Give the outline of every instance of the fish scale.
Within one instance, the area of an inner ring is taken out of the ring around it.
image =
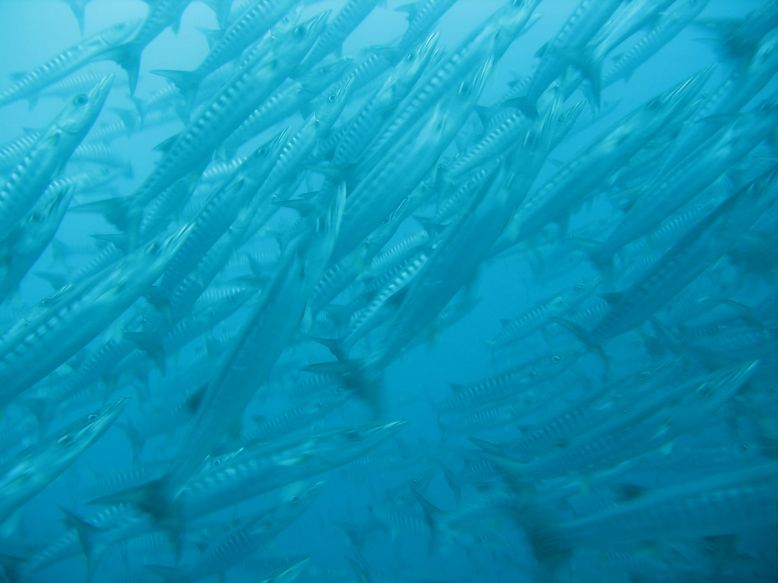
[[[596,261],[604,261],[626,244],[644,235],[657,226],[659,222],[721,176],[724,170],[744,156],[766,137],[766,128],[755,121],[761,121],[764,117],[773,118],[776,113],[775,104],[767,103],[765,111],[751,112],[738,118],[729,126],[720,132],[710,150],[710,159],[703,156],[692,158],[669,174],[646,186],[644,192],[647,196],[641,196],[594,255]]]
[[[60,171],[91,127],[102,109],[109,92],[113,77],[107,76],[88,93],[76,96],[69,105],[65,107],[35,145],[15,168],[0,189],[0,240],[7,237],[14,224],[28,213],[50,182]]]
[[[344,344],[347,348],[353,346],[355,342],[366,334],[374,326],[379,323],[374,321],[388,300],[407,286],[426,262],[430,254],[435,249],[434,244],[430,251],[424,250],[418,254],[413,256],[399,268],[396,276],[382,289],[377,290],[373,299],[361,310],[353,314],[349,321],[349,325],[344,338]]]
[[[657,535],[678,537],[701,536],[734,533],[751,528],[765,520],[773,520],[778,513],[778,508],[771,493],[776,487],[776,463],[768,462],[737,473],[716,475],[650,493],[631,504],[624,504],[610,511],[561,525],[557,531],[558,541],[567,547],[572,543],[596,547],[614,540],[636,540]],[[602,535],[606,532],[610,533],[607,538]]]
[[[441,412],[452,412],[464,410],[471,406],[487,403],[507,400],[518,397],[525,390],[529,393],[534,393],[533,386],[537,376],[549,380],[576,362],[581,355],[580,351],[572,351],[567,353],[540,357],[478,382],[466,385],[457,384],[452,387],[453,395],[440,406]],[[548,369],[559,369],[553,372]]]
[[[646,60],[682,30],[707,7],[708,0],[679,0],[659,16],[660,21],[656,24],[637,42],[624,53],[618,56],[615,62],[603,76],[602,85],[606,86],[620,79],[630,76],[637,66]]]
[[[324,30],[306,58],[304,64],[308,66],[316,63],[340,46],[345,39],[373,10],[377,4],[377,0],[348,0]]]
[[[156,242],[140,249],[125,259],[123,264],[105,278],[98,274],[66,290],[37,318],[26,324],[22,330],[12,331],[3,338],[0,350],[0,375],[7,380],[2,393],[2,400],[7,403],[34,383],[50,372],[100,332],[103,328],[128,307],[161,272],[169,255],[179,242],[185,230],[181,230],[162,242]],[[73,328],[74,322],[78,322],[80,326]],[[141,260],[147,256],[148,264]]]
[[[49,61],[23,76],[9,87],[0,92],[0,106],[33,95],[42,89],[65,77],[72,72],[96,59],[103,58],[105,53],[126,39],[136,29],[136,23],[127,22],[116,25],[67,49]]]
[[[305,106],[308,99],[336,80],[348,64],[345,59],[324,64],[315,71],[304,82],[296,80],[281,88],[265,100],[263,104],[252,112],[232,134],[225,142],[224,147],[228,154],[235,151],[243,144],[274,124],[283,120]]]
[[[392,71],[384,83],[367,103],[348,123],[344,133],[340,138],[334,153],[332,163],[337,167],[349,166],[357,161],[363,148],[369,143],[375,131],[379,129],[383,120],[397,105],[405,97],[436,53],[437,35],[432,35],[413,52],[409,53]]]
[[[0,149],[0,169],[6,170],[14,167],[34,145],[42,136],[42,132],[38,131],[29,131],[19,138],[3,145]]]
[[[282,56],[257,50],[244,67],[234,76],[211,102],[205,107],[182,133],[174,137],[161,162],[156,165],[152,173],[137,190],[134,196],[140,206],[147,204],[161,191],[194,167],[207,165],[214,148],[235,129],[256,106],[286,77],[288,70],[313,41],[316,33],[323,26],[324,15],[320,15],[302,24],[298,25],[286,34],[290,44]]]
[[[421,6],[413,5],[409,13],[409,20],[403,36],[398,43],[399,49],[409,48],[419,38],[438,22],[443,15],[455,4],[456,0],[425,0]]]
[[[538,2],[529,0],[495,12],[490,19],[489,23],[460,44],[454,53],[443,57],[442,61],[419,81],[419,85],[401,104],[398,111],[371,143],[362,158],[357,174],[364,174],[365,168],[369,168],[401,131],[409,131],[418,118],[457,83],[471,72],[490,54],[496,62],[516,37],[504,33],[513,32],[517,37],[526,27]],[[506,38],[501,37],[498,33],[503,33]]]
[[[480,581],[772,580],[775,482],[778,327],[776,144],[775,51],[778,10],[767,0],[718,8],[705,0],[525,0],[405,0],[389,3],[361,0],[201,0],[157,0],[118,11],[89,2],[89,15],[124,23],[69,46],[64,36],[77,34],[66,4],[80,10],[88,0],[57,0],[48,12],[23,1],[0,9],[13,49],[4,61],[9,71],[34,59],[25,74],[11,74],[0,155],[3,177],[30,194],[0,229],[0,470],[0,574],[0,580],[183,581],[197,580]],[[131,84],[114,87],[93,127],[56,128],[53,119],[88,81],[119,62]],[[72,427],[91,422],[108,402],[134,400],[99,441],[74,448]],[[65,147],[17,169],[49,130]],[[329,483],[304,516],[306,492],[320,490],[319,478]],[[692,46],[697,27],[708,42]]]
[[[526,117],[513,108],[506,116],[501,123],[463,154],[455,159],[452,164],[443,168],[447,180],[455,181],[470,170],[492,159],[502,151],[521,134],[522,130],[526,130]]]

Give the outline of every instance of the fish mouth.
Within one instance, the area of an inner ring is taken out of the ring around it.
[[[105,407],[102,412],[101,419],[102,421],[111,420],[115,419],[122,412],[129,401],[129,397],[125,396],[120,398],[119,398]]]
[[[131,37],[139,29],[143,22],[143,19],[137,19],[127,23],[118,30],[114,26],[101,34],[100,37],[103,42],[111,48],[117,47],[128,41]]]
[[[102,104],[107,97],[109,93],[115,77],[113,73],[106,75],[90,90],[89,94],[90,100],[100,100],[100,107]]]

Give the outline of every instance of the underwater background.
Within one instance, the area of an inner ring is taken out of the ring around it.
[[[362,1],[0,0],[0,252],[2,287],[0,354],[0,565],[8,581],[667,581],[778,581],[778,269],[778,184],[776,180],[778,7],[768,0],[473,0]],[[195,71],[220,50],[226,57],[195,81],[163,71]],[[259,123],[241,125],[264,105]],[[238,40],[240,22],[255,28]]]

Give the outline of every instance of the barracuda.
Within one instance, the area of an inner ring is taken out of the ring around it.
[[[710,185],[732,164],[741,159],[766,137],[771,126],[770,122],[778,113],[774,103],[768,103],[763,107],[739,117],[719,133],[704,151],[666,176],[660,175],[658,179],[645,186],[640,197],[603,244],[592,253],[592,257],[597,266],[606,267],[612,261],[613,255],[626,244],[648,233],[670,214],[702,190]]]
[[[4,521],[27,501],[49,484],[75,462],[77,458],[106,432],[123,411],[126,401],[119,400],[93,412],[62,430],[50,439],[43,440],[33,447],[22,451],[18,456],[0,468],[0,483],[3,489],[3,498],[0,504],[0,521]]]
[[[594,87],[594,94],[599,95],[599,72],[586,70],[593,65],[585,53],[587,44],[625,0],[580,0],[576,8],[553,39],[541,48],[537,55],[541,60],[533,74],[523,97],[515,102],[530,117],[537,117],[537,101],[550,84],[567,70],[571,65],[582,70]]]
[[[20,283],[30,269],[53,239],[75,194],[74,186],[54,187],[50,186],[43,194],[28,216],[19,226],[0,246],[0,297],[5,298],[17,292]]]
[[[294,80],[274,93],[243,122],[224,143],[225,154],[228,158],[232,157],[239,147],[276,123],[282,121],[298,111],[306,111],[308,107],[308,101],[325,88],[342,76],[345,71],[351,64],[351,59],[339,59],[323,63],[314,70],[311,74],[299,79]]]
[[[333,259],[338,260],[353,249],[371,232],[380,225],[430,169],[464,122],[482,91],[491,70],[491,59],[486,59],[472,77],[462,82],[457,95],[435,107],[428,118],[417,127],[417,133],[396,144],[386,156],[385,161],[368,174],[350,194],[344,218],[343,232],[336,245]]]
[[[290,12],[295,4],[294,0],[257,0],[212,43],[208,54],[194,71],[157,70],[153,72],[172,81],[188,102],[192,103],[203,79],[223,65],[235,59],[257,39],[261,39],[269,29],[286,14]]]
[[[163,159],[139,188],[133,197],[137,205],[141,207],[151,201],[163,190],[185,174],[197,169],[202,170],[210,160],[213,151],[289,74],[298,64],[299,59],[309,48],[327,19],[324,13],[296,26],[282,23],[281,34],[283,41],[278,48],[280,52],[253,51],[247,62],[219,93],[193,120],[182,133],[171,138],[165,145]]]
[[[62,289],[57,295],[44,302],[29,319],[12,328],[0,340],[0,377],[3,381],[0,403],[6,404],[53,370],[97,335],[136,300],[158,276],[181,241],[187,229],[183,229],[164,240],[157,241],[137,250],[112,268]]]
[[[309,67],[317,63],[332,52],[338,49],[348,35],[380,4],[385,4],[385,0],[348,0],[333,19],[328,24],[304,61],[304,66]]]
[[[91,127],[102,109],[111,87],[112,77],[105,78],[87,94],[79,94],[65,108],[32,148],[17,165],[0,189],[0,240],[5,239],[17,223],[30,211],[53,178],[58,174]]]
[[[0,93],[0,105],[13,102],[22,98],[36,99],[39,92],[43,89],[64,78],[74,71],[104,56],[105,52],[125,41],[127,37],[133,33],[137,27],[137,23],[120,23],[67,49],[52,59],[29,73],[23,75],[9,87]]]
[[[101,57],[113,60],[127,72],[130,94],[134,93],[137,85],[141,56],[148,45],[168,27],[178,30],[181,16],[192,0],[160,0],[149,4],[149,10],[147,15],[140,25],[136,27],[131,36],[102,53]]]

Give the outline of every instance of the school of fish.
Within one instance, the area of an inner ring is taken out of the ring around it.
[[[40,27],[70,27],[77,42],[0,85],[0,116],[36,116],[20,133],[1,126],[0,164],[0,579],[12,582],[295,582],[733,582],[778,580],[778,86],[778,2],[748,0],[721,17],[719,0],[146,0],[139,17],[95,31],[89,17],[104,0],[56,0],[73,15],[57,25],[41,10]],[[195,7],[208,17],[207,48],[191,69],[177,69],[175,54],[191,50],[174,36]],[[678,74],[678,39],[692,34],[707,62]],[[162,67],[148,65],[148,47],[169,41]],[[647,88],[631,86],[648,68],[655,73]],[[56,104],[56,115],[39,114],[41,105]]]

